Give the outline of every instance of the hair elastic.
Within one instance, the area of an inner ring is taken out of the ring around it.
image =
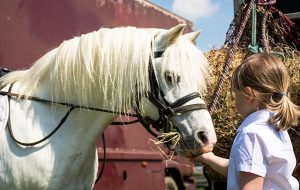
[[[284,92],[280,92],[279,94],[281,97],[286,96],[288,95]]]
[[[271,95],[275,98],[282,98],[283,96],[287,96],[287,93],[283,92],[279,92],[281,93],[274,93]]]

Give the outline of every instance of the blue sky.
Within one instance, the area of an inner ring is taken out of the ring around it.
[[[217,48],[221,47],[225,40],[226,33],[232,20],[234,15],[233,10],[233,0],[149,0],[152,2],[176,14],[193,22],[193,30],[195,31],[201,29],[202,32],[197,41],[198,48],[205,52],[213,48]]]

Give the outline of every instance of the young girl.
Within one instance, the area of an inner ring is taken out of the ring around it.
[[[300,112],[299,106],[292,103],[288,96],[289,82],[289,77],[288,72],[284,65],[279,58],[271,54],[263,53],[250,56],[234,71],[231,83],[235,101],[235,107],[244,120],[237,130],[237,134],[233,143],[229,159],[219,157],[210,152],[193,159],[209,166],[218,172],[228,177],[227,182],[227,190],[233,190],[237,189],[246,190],[272,190],[299,190],[299,183],[292,175],[296,162],[295,156],[289,135],[286,131],[291,127],[297,125],[298,119]]]

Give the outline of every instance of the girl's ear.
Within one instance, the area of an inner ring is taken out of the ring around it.
[[[247,95],[247,97],[249,102],[257,99],[258,97],[257,91],[256,91],[250,87],[246,87],[245,90],[245,91]]]

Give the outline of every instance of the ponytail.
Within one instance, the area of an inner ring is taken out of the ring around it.
[[[287,130],[293,126],[297,125],[299,120],[298,119],[300,116],[300,106],[295,105],[289,98],[286,94],[280,94],[279,99],[277,95],[277,98],[273,96],[272,95],[268,104],[266,104],[267,109],[275,113],[274,117],[270,118],[269,122],[275,125],[279,131]]]

